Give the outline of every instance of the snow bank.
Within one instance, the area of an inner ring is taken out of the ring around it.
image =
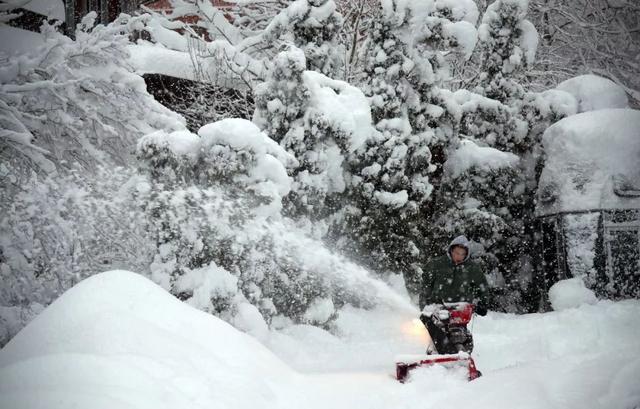
[[[551,408],[584,409],[635,408],[640,402],[640,357],[636,348],[640,333],[640,301],[634,300],[619,302],[604,301],[563,311],[523,315],[491,313],[472,322],[476,348],[473,355],[484,376],[471,383],[439,366],[414,371],[409,382],[401,385],[393,377],[393,356],[423,353],[428,338],[414,311],[383,308],[367,311],[345,306],[338,313],[333,335],[315,326],[284,324],[281,330],[267,334],[266,344],[294,366],[310,373],[302,375],[291,370],[258,342],[216,318],[186,306],[140,275],[116,270],[87,279],[63,295],[35,319],[0,352],[0,407],[49,409],[75,407],[106,408],[274,408],[405,408],[416,407],[495,409]],[[249,309],[242,314],[248,321],[256,317]],[[324,305],[315,312],[331,309]]]
[[[253,408],[258,401],[261,407],[282,407],[285,391],[292,408],[296,399],[292,395],[293,372],[253,338],[240,332],[221,320],[187,306],[142,276],[124,271],[112,271],[94,276],[73,287],[37,317],[0,351],[0,407],[9,408],[122,408]]]
[[[576,277],[570,279],[562,280],[554,284],[549,291],[549,298],[555,312],[578,307],[583,304],[594,304],[597,300],[595,294],[589,289],[585,287],[583,279],[580,277]]]
[[[538,194],[538,214],[548,214],[583,210],[640,208],[640,170],[638,166],[640,155],[640,111],[628,109],[608,109],[582,113],[565,118],[548,128],[543,135],[543,143],[547,158],[539,183]]]
[[[629,108],[628,99],[624,90],[614,82],[608,79],[594,75],[582,75],[567,80],[559,84],[556,89],[570,93],[575,97],[579,105],[579,112],[585,112],[603,109],[618,108]]]
[[[517,315],[495,313],[475,318],[471,325],[475,342],[474,358],[484,377],[470,383],[440,367],[425,368],[413,372],[408,383],[401,385],[393,381],[393,358],[400,354],[423,354],[428,339],[422,324],[413,316],[389,310],[361,311],[350,309],[342,310],[336,324],[337,337],[315,327],[303,326],[287,327],[272,338],[270,347],[297,369],[316,373],[306,377],[315,384],[308,400],[321,402],[321,406],[335,408],[364,407],[368,408],[415,407],[417,402],[423,408],[528,409],[558,408],[583,409],[635,408],[640,402],[640,389],[637,384],[640,374],[640,355],[637,350],[637,341],[640,337],[640,302],[635,300],[617,303],[604,300],[593,305],[586,304],[570,310],[540,314]]]

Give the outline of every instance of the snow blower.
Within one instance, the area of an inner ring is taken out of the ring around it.
[[[407,378],[410,370],[419,367],[434,365],[441,365],[448,368],[457,367],[466,367],[468,372],[468,379],[473,380],[481,376],[481,372],[477,370],[474,360],[470,355],[473,349],[473,340],[472,335],[467,326],[471,319],[475,308],[474,305],[466,302],[435,304],[426,306],[421,314],[420,319],[427,328],[433,342],[433,347],[429,347],[425,355],[407,355],[396,357],[396,379],[403,383]]]

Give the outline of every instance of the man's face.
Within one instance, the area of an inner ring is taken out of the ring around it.
[[[458,264],[462,263],[465,259],[467,255],[467,251],[464,247],[458,246],[456,246],[452,248],[451,252],[451,256],[453,263],[457,265]]]

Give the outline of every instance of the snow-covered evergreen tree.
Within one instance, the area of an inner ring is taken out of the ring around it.
[[[374,20],[362,56],[365,63],[362,88],[370,101],[372,114],[376,130],[359,149],[351,155],[350,164],[354,175],[350,190],[351,206],[345,208],[347,239],[340,241],[340,246],[350,253],[358,255],[378,271],[403,272],[410,287],[415,287],[420,276],[420,261],[425,257],[424,248],[428,227],[424,220],[430,213],[430,198],[447,151],[457,143],[455,105],[440,88],[448,77],[448,64],[444,56],[449,50],[462,51],[468,55],[475,44],[475,28],[468,21],[450,21],[455,15],[445,2],[400,2],[384,1]],[[456,18],[462,20],[473,7],[457,10]]]
[[[362,94],[356,89],[343,82],[334,80],[316,72],[306,70],[305,57],[301,50],[293,48],[278,54],[266,82],[256,87],[256,110],[253,121],[299,161],[299,166],[291,171],[295,183],[286,200],[288,214],[297,216],[304,215],[316,220],[327,216],[337,209],[336,197],[346,189],[344,159],[371,131],[371,121],[367,103]]]
[[[332,0],[306,0],[294,2],[288,9],[295,12],[293,20],[292,33],[295,45],[304,51],[307,64],[307,69],[321,73],[333,78],[338,78],[339,73],[343,68],[343,47],[338,42],[338,35],[343,23],[342,17],[336,10],[336,3]]]
[[[528,0],[498,0],[489,5],[483,16],[481,25],[479,29],[479,43],[482,51],[480,84],[479,89],[481,94],[504,103],[508,103],[512,100],[522,99],[524,95],[524,89],[518,80],[526,68],[533,63],[538,42],[538,34],[532,23],[525,18],[528,10]]]

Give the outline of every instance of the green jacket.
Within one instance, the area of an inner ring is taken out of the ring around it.
[[[459,265],[455,266],[448,256],[446,255],[431,260],[424,266],[419,297],[420,309],[422,310],[425,305],[443,302],[457,302],[464,301],[476,304],[481,304],[486,305],[488,285],[485,277],[479,265],[467,259],[466,261]]]

